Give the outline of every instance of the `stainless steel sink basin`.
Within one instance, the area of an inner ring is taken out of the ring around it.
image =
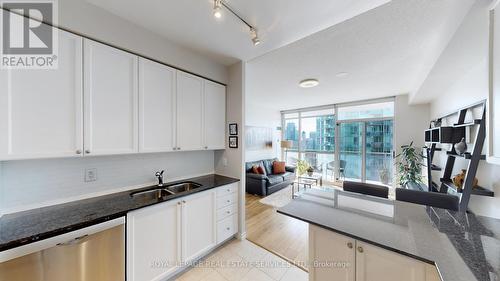
[[[158,199],[166,196],[175,194],[175,193],[162,187],[162,188],[151,189],[149,190],[139,191],[131,193],[131,196],[135,198],[136,197],[140,197],[146,199]]]
[[[173,184],[175,185],[166,186],[167,191],[173,192],[174,193],[178,193],[187,191],[202,187],[202,185],[194,182],[180,182],[182,183]]]

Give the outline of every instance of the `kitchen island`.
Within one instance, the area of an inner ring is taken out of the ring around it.
[[[462,213],[426,206],[380,198],[337,190],[324,191],[312,190],[278,210],[279,213],[310,223],[309,262],[314,262],[315,249],[329,247],[338,242],[339,247],[333,251],[339,253],[342,259],[353,257],[346,269],[340,271],[344,280],[354,280],[354,275],[356,280],[376,280],[365,276],[371,267],[378,274],[385,274],[384,280],[390,280],[390,272],[410,268],[409,260],[418,265],[411,269],[409,280],[436,280],[424,277],[429,275],[429,269],[437,269],[439,279],[446,281],[498,281],[500,274],[500,220],[491,218],[477,216],[470,212]],[[334,238],[324,245],[314,245],[315,235],[319,231],[328,231]],[[404,261],[401,267],[390,257],[397,255]],[[390,260],[394,263],[388,262],[389,268],[384,268],[384,260]],[[419,273],[418,264],[422,264],[424,273]],[[369,262],[378,263],[372,267]],[[316,277],[309,280],[322,280]],[[317,275],[321,275],[320,269]],[[334,261],[339,261],[334,257]]]

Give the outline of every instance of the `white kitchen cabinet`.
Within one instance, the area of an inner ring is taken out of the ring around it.
[[[201,256],[216,245],[216,194],[215,190],[211,190],[202,192],[189,196],[182,200],[182,229],[183,261],[188,262],[192,261]]]
[[[97,42],[85,39],[84,44],[84,113],[85,127],[84,131],[85,155],[105,155],[134,153],[138,152],[138,62],[137,56]]]
[[[309,226],[309,237],[310,241],[309,248],[309,258],[312,264],[309,269],[310,280],[327,280],[350,281],[355,281],[355,240],[315,226]]]
[[[164,280],[177,269],[181,259],[181,200],[175,200],[130,212],[127,215],[127,280],[136,281]]]
[[[174,150],[175,144],[175,118],[176,114],[175,97],[175,82],[176,72],[173,68],[148,60],[140,58],[139,61],[139,152],[162,152]]]
[[[434,281],[441,280],[435,266],[423,262],[358,240],[353,239],[313,225],[309,225],[309,261],[312,265],[309,269],[309,280],[314,281],[332,280],[369,281],[399,281],[403,280],[412,281]]]
[[[49,70],[0,70],[0,160],[82,156],[83,147],[82,92],[82,38],[64,31],[57,31],[59,36],[58,45],[58,68]]]
[[[226,110],[226,90],[225,86],[206,80],[205,79],[204,88],[204,146],[205,149],[224,149],[225,147]]]
[[[177,71],[177,91],[176,95],[177,113],[177,150],[199,150],[204,149],[203,140],[203,79],[185,72]]]
[[[423,262],[374,246],[363,242],[357,241],[356,246],[356,281],[374,281],[378,280],[395,281],[405,280],[410,281],[426,281],[426,268]]]

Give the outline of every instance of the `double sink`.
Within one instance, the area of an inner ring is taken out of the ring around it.
[[[143,190],[133,192],[129,195],[134,198],[138,197],[150,199],[157,199],[165,197],[171,195],[173,195],[193,190],[202,187],[202,185],[191,181],[183,182],[168,185],[156,186]]]

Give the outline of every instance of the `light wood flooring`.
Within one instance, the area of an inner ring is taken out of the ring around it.
[[[308,234],[308,224],[302,221],[277,213],[274,207],[260,203],[260,197],[254,195],[246,194],[246,221],[247,239],[260,246],[280,256],[293,264],[306,270]]]

